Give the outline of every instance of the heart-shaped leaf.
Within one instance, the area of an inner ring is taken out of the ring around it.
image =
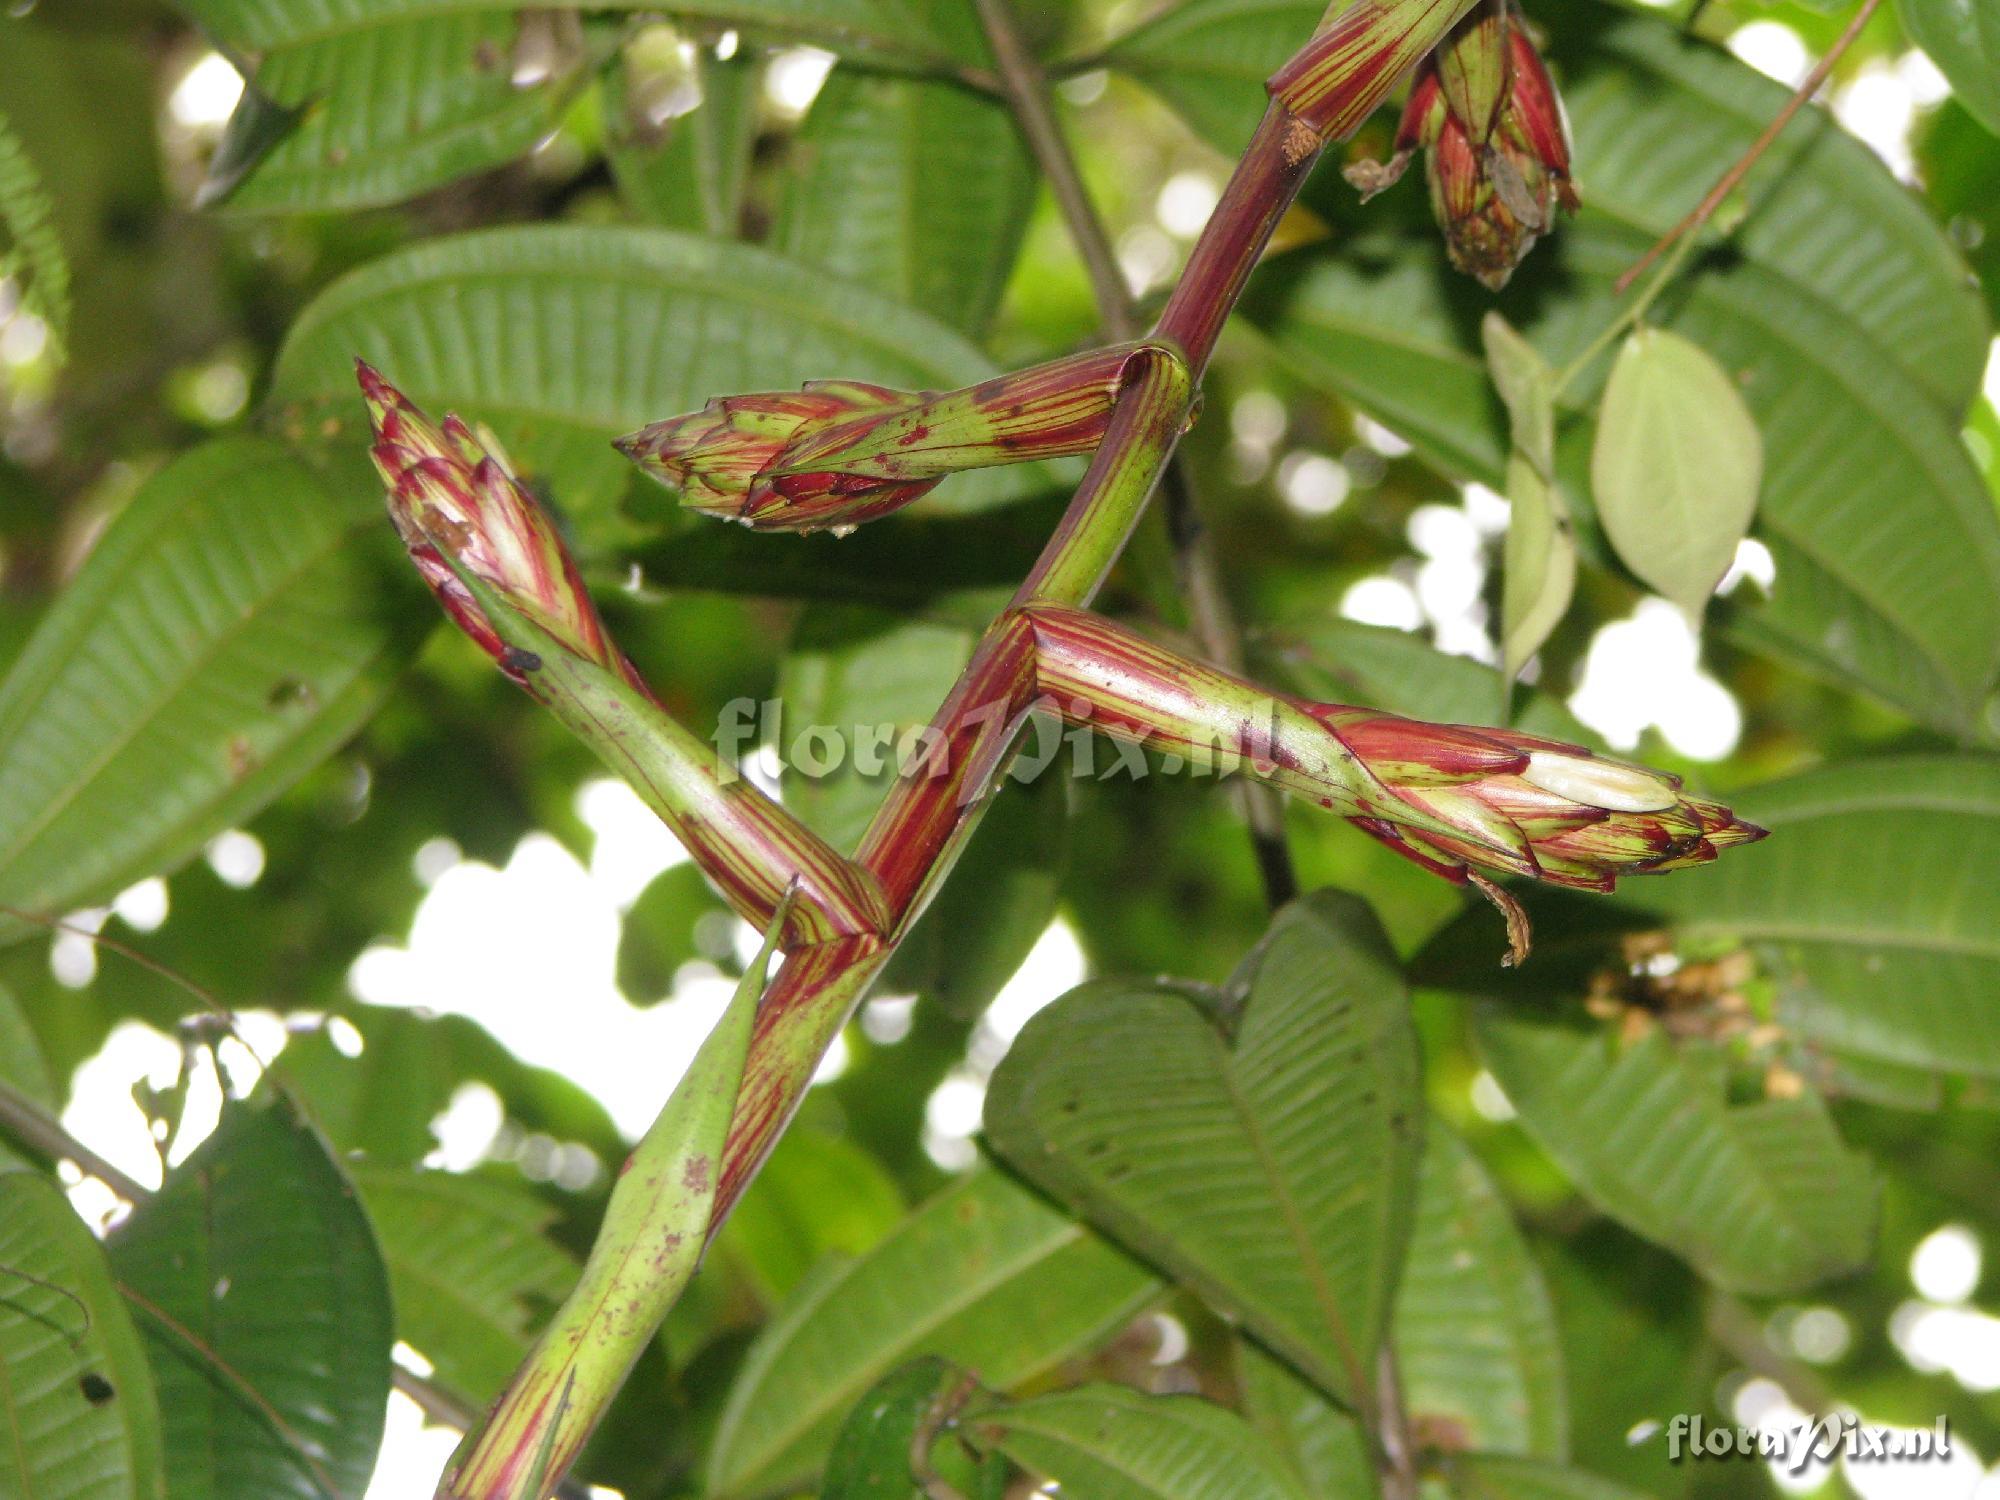
[[[319,1500],[327,1493],[360,1493],[373,1470],[389,1392],[392,1333],[389,1281],[371,1229],[354,1190],[319,1135],[282,1096],[267,1105],[231,1105],[217,1130],[114,1235],[107,1246],[113,1268],[135,1303],[159,1387],[172,1500]]]
[[[1193,1288],[1344,1401],[1366,1408],[1413,1214],[1421,1127],[1417,1053],[1402,976],[1372,911],[1353,898],[1329,890],[1287,907],[1226,995],[1198,996],[1185,989],[1115,981],[1085,985],[1031,1020],[991,1081],[984,1120],[992,1146],[1019,1170]]]

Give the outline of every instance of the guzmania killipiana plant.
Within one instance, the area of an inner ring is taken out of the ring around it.
[[[960,469],[1087,453],[1091,463],[1054,534],[933,719],[927,750],[903,768],[856,850],[835,850],[667,714],[608,635],[552,522],[495,449],[454,416],[434,424],[374,368],[358,367],[393,517],[417,567],[459,627],[641,793],[742,917],[770,935],[783,963],[755,1008],[740,1068],[723,1069],[725,1114],[705,1113],[683,1091],[717,1082],[692,1073],[628,1165],[579,1288],[449,1468],[440,1494],[477,1500],[544,1494],[566,1470],[698,1263],[698,1253],[772,1149],[823,1055],[962,850],[1028,716],[1037,711],[1302,795],[1446,880],[1474,884],[1507,914],[1510,960],[1526,956],[1526,919],[1495,878],[1516,876],[1607,892],[1621,876],[1672,871],[1763,835],[1723,806],[1687,794],[1676,777],[1512,730],[1434,724],[1276,693],[1152,643],[1089,609],[1195,413],[1203,373],[1223,324],[1272,233],[1329,143],[1348,137],[1413,68],[1415,79],[1390,163],[1349,170],[1364,191],[1386,185],[1418,149],[1454,263],[1496,287],[1574,197],[1559,104],[1526,31],[1505,1],[1365,0],[1337,12],[1269,84],[1270,105],[1149,335],[949,392],[904,392],[833,378],[790,392],[724,396],[631,434],[618,447],[695,509],[761,530],[846,530],[903,508]],[[727,1120],[718,1150],[700,1137],[699,1120]]]

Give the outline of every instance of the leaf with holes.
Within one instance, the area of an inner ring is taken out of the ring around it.
[[[844,1416],[881,1377],[917,1356],[934,1353],[965,1367],[991,1388],[1005,1390],[1036,1376],[1112,1332],[1158,1292],[1159,1282],[1130,1259],[1001,1173],[986,1171],[958,1181],[914,1211],[891,1236],[858,1260],[823,1262],[765,1327],[747,1355],[721,1414],[706,1468],[706,1493],[731,1500],[785,1493],[810,1484],[829,1452]]]
[[[368,1486],[384,1424],[393,1340],[389,1280],[365,1212],[322,1139],[282,1095],[263,1105],[231,1104],[216,1131],[112,1237],[107,1247],[114,1271],[133,1299],[159,1389],[172,1500],[321,1500],[325,1493],[359,1494]]]
[[[1199,998],[1186,990],[1117,980],[1086,985],[1032,1018],[992,1078],[984,1120],[993,1148],[1026,1176],[1194,1289],[1345,1402],[1367,1406],[1413,1216],[1421,1123],[1416,1045],[1401,975],[1373,913],[1353,897],[1329,890],[1286,907],[1223,997]]]
[[[55,915],[110,896],[142,876],[173,869],[217,833],[250,817],[345,741],[377,708],[431,621],[382,519],[378,490],[355,457],[321,468],[272,441],[234,437],[199,446],[155,475],[115,519],[22,650],[0,693],[0,904]],[[0,918],[0,940],[22,937],[26,924]]]
[[[1601,398],[1591,465],[1592,491],[1601,525],[1621,558],[1642,580],[1692,614],[1698,614],[1727,570],[1755,512],[1763,469],[1763,446],[1756,424],[1731,378],[1702,346],[1668,331],[1641,326],[1626,337]]]
[[[165,1494],[159,1405],[141,1341],[107,1268],[102,1250],[55,1184],[33,1172],[0,1171],[0,1414],[0,1490],[12,1500],[153,1500]]]

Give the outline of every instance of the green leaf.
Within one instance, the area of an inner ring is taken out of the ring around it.
[[[1200,133],[1228,156],[1242,152],[1267,104],[1264,81],[1310,39],[1327,8],[1316,0],[1185,0],[1116,40],[1105,52],[1104,60],[1139,79],[1176,109]]]
[[[1728,568],[1756,510],[1763,467],[1762,442],[1755,421],[1730,377],[1701,346],[1668,331],[1640,326],[1627,337],[1610,374],[1600,404],[1592,463],[1592,490],[1601,524],[1622,559],[1644,582],[1697,616]]]
[[[883,609],[829,606],[811,609],[801,616],[780,672],[779,692],[784,708],[783,722],[769,727],[785,769],[783,783],[787,806],[839,850],[853,851],[897,775],[906,737],[912,758],[924,750],[913,732],[928,724],[970,656],[976,633],[965,626],[903,616]]]
[[[1958,101],[1991,131],[2000,135],[2000,5],[1993,0],[1900,0],[1898,10],[1908,35],[1946,76]]]
[[[363,1164],[351,1173],[374,1227],[388,1268],[399,1339],[417,1349],[435,1368],[437,1380],[477,1409],[491,1401],[527,1354],[535,1331],[576,1281],[577,1261],[545,1237],[556,1211],[534,1192],[494,1179],[443,1172],[385,1168]]]
[[[649,27],[625,46],[621,67],[608,76],[605,89],[606,157],[623,199],[639,218],[664,227],[735,239],[741,231],[745,187],[759,124],[758,105],[764,58],[755,48],[742,48],[726,61],[697,45],[684,57],[682,42],[670,27]],[[675,105],[692,95],[696,106],[659,123],[647,117],[647,102],[671,92],[678,96],[664,101]]]
[[[0,244],[0,276],[14,277],[25,271],[23,305],[46,324],[53,349],[59,358],[65,346],[70,314],[70,266],[55,224],[55,208],[37,170],[4,113],[0,113],[0,230],[5,230],[6,244]]]
[[[155,476],[114,520],[0,683],[0,842],[0,904],[53,915],[108,897],[140,877],[176,867],[215,834],[252,816],[347,739],[380,703],[435,612],[424,609],[380,510],[379,487],[356,459],[323,471],[268,440],[234,437],[195,448]],[[0,919],[0,938],[20,938],[25,925]]]
[[[346,1056],[323,1031],[296,1039],[283,1053],[276,1070],[308,1101],[315,1122],[341,1151],[363,1154],[377,1166],[413,1166],[439,1144],[430,1126],[465,1084],[483,1084],[500,1097],[508,1119],[525,1131],[588,1147],[606,1167],[624,1157],[627,1146],[602,1104],[563,1075],[523,1063],[474,1021],[462,1016],[433,1016],[391,1007],[350,1005],[341,1014],[361,1035],[364,1049],[359,1057]]]
[[[884,1240],[903,1220],[906,1205],[894,1180],[866,1151],[837,1135],[796,1127],[787,1131],[717,1236],[717,1250],[741,1268],[764,1301],[774,1305],[791,1294],[824,1255],[863,1255]]]
[[[1954,425],[1979,390],[1991,329],[1959,251],[1915,197],[1867,147],[1813,110],[1792,121],[1744,181],[1751,214],[1730,236],[1729,251],[1772,273],[1870,336],[1876,362],[1896,369],[1941,406]],[[1779,111],[1789,92],[1715,45],[1689,35],[1670,21],[1587,0],[1544,0],[1535,18],[1546,29],[1575,139],[1576,170],[1592,212],[1616,219],[1649,243],[1679,221],[1711,187],[1721,164],[1738,158]]]
[[[2000,525],[1955,427],[1860,327],[1836,314],[1822,288],[1803,292],[1751,258],[1711,263],[1675,291],[1676,309],[1662,321],[1709,350],[1736,375],[1765,442],[1765,472],[1758,531],[1777,559],[1777,583],[1769,603],[1731,607],[1729,619],[1751,642],[1832,679],[1859,686],[1928,722],[1964,734],[1974,722],[2000,658]],[[1431,239],[1371,235],[1339,257],[1296,257],[1254,282],[1245,306],[1304,374],[1347,393],[1409,439],[1443,468],[1498,484],[1508,444],[1465,329],[1475,303],[1442,276]],[[1539,309],[1525,330],[1551,361],[1575,353],[1615,314],[1610,284],[1644,246],[1588,211],[1517,275],[1525,304]],[[1578,472],[1590,430],[1579,418],[1558,459],[1565,478]]]
[[[1481,321],[1481,339],[1487,370],[1508,414],[1512,448],[1523,455],[1542,478],[1554,479],[1554,417],[1557,379],[1555,371],[1534,347],[1496,311],[1489,311]]]
[[[1257,1431],[1268,1450],[1283,1457],[1310,1496],[1372,1500],[1378,1489],[1371,1446],[1354,1419],[1275,1357],[1247,1339],[1238,1338],[1233,1348],[1242,1414]]]
[[[799,261],[870,286],[976,336],[998,306],[1020,247],[1040,180],[1024,139],[1006,104],[953,83],[899,78],[836,67],[792,141],[771,244]],[[979,56],[984,51],[972,6],[928,0],[939,29],[962,33],[961,46]]]
[[[1779,1019],[1808,1043],[1889,1063],[2000,1078],[2000,926],[2000,894],[1986,876],[2000,860],[2000,759],[1969,756],[1914,756],[1867,760],[1815,771],[1741,795],[1735,804],[1774,835],[1711,866],[1621,892],[1624,903],[1668,922],[1686,939],[1741,938],[1753,942],[1779,980]]]
[[[1602,1029],[1584,1029],[1487,1005],[1477,1013],[1476,1032],[1481,1053],[1529,1132],[1594,1204],[1641,1235],[1662,1244],[1725,1289],[1752,1294],[1788,1294],[1853,1270],[1867,1261],[1874,1241],[1876,1189],[1867,1161],[1845,1147],[1816,1095],[1737,1103],[1728,1095],[1727,1059],[1711,1045],[1692,1041],[1677,1046],[1657,1029],[1627,1046]]]
[[[1544,644],[1568,610],[1576,585],[1577,549],[1567,504],[1558,485],[1551,483],[1525,454],[1517,450],[1508,456],[1503,489],[1512,506],[1503,549],[1501,644],[1503,674],[1510,682]]]
[[[53,1117],[60,1113],[60,1097],[40,1038],[10,987],[0,982],[0,1083],[8,1086]],[[16,1149],[16,1143],[0,1131],[0,1171],[17,1165],[38,1166],[47,1164]]]
[[[161,1419],[153,1381],[137,1332],[115,1287],[102,1250],[54,1183],[29,1171],[0,1172],[0,1413],[0,1474],[10,1500],[151,1500],[164,1495]]]
[[[1505,473],[1505,492],[1512,506],[1504,553],[1501,638],[1503,675],[1509,683],[1543,644],[1567,610],[1574,591],[1576,551],[1567,505],[1556,483],[1554,437],[1555,373],[1541,356],[1498,312],[1488,312],[1480,325],[1488,371],[1509,415],[1510,444]]]
[[[948,65],[957,61],[944,40],[933,33],[911,0],[675,0],[672,10],[676,16],[750,27],[904,64]],[[262,51],[317,40],[391,22],[473,11],[511,11],[502,0],[189,0],[185,8],[206,28],[243,48]],[[656,8],[640,0],[592,0],[591,9],[647,11]],[[565,4],[556,9],[582,8]]]
[[[230,210],[261,213],[351,210],[388,204],[523,155],[554,126],[576,82],[575,66],[527,87],[516,87],[510,77],[519,24],[511,11],[497,9],[374,24],[268,51],[238,106],[238,116],[268,117],[273,106],[297,116],[298,124],[274,138],[231,186],[212,169],[203,201],[224,203]],[[250,128],[232,117],[232,133]]]
[[[1502,682],[1496,671],[1471,659],[1439,652],[1416,634],[1339,619],[1326,619],[1291,624],[1273,639],[1282,669],[1302,690],[1324,699],[1377,706],[1411,717],[1449,723],[1496,723]],[[1590,746],[1595,738],[1556,697],[1537,691],[1518,696],[1511,726],[1533,733]]]
[[[1412,1221],[1421,1126],[1416,1045],[1401,975],[1373,913],[1352,897],[1328,890],[1286,908],[1243,968],[1228,999],[1202,1001],[1183,990],[1119,980],[1085,985],[1033,1017],[995,1073],[987,1094],[985,1124],[992,1147],[1019,1171],[1173,1274],[1341,1399],[1365,1404]]]
[[[169,1496],[209,1500],[320,1500],[326,1489],[358,1495],[368,1484],[385,1420],[393,1336],[389,1282],[366,1214],[322,1139],[281,1095],[266,1105],[231,1105],[214,1133],[113,1236],[108,1246],[112,1267],[134,1298],[159,1390],[168,1458]]]
[[[659,230],[595,226],[531,226],[488,230],[423,242],[373,262],[335,283],[298,317],[279,356],[272,397],[288,421],[305,426],[331,413],[360,425],[362,408],[353,389],[352,358],[367,357],[422,404],[491,422],[517,458],[563,454],[622,485],[630,466],[603,441],[662,417],[699,408],[713,395],[793,388],[812,378],[856,378],[908,389],[955,387],[993,374],[992,363],[961,335],[920,313],[767,251]],[[1041,465],[967,473],[924,503],[932,512],[978,509],[1034,492],[1048,483]],[[675,509],[668,492],[647,486],[659,514]]]
[[[1501,1194],[1467,1146],[1433,1119],[1427,1133],[1416,1223],[1395,1306],[1394,1338],[1406,1409],[1426,1430],[1449,1431],[1460,1446],[1560,1458],[1566,1453],[1568,1423],[1559,1337],[1549,1293]]]
[[[673,866],[651,881],[623,917],[617,960],[617,982],[622,993],[636,1004],[648,1005],[670,998],[676,971],[687,962],[705,956],[721,956],[705,947],[702,938],[718,926],[723,937],[733,932],[735,917],[697,866],[690,862]]]
[[[997,1449],[1021,1465],[1058,1482],[1063,1492],[1098,1500],[1304,1500],[1308,1493],[1241,1417],[1199,1396],[1149,1395],[1118,1384],[1096,1383],[978,1412],[969,1430],[974,1441]]]
[[[1460,1500],[1642,1500],[1643,1493],[1586,1472],[1543,1461],[1482,1453],[1454,1454],[1445,1468],[1451,1493]]]
[[[1025,785],[1010,782],[983,815],[966,848],[891,959],[878,986],[883,993],[912,993],[962,1019],[975,1019],[1014,976],[1055,917],[1070,856],[1070,781],[1060,760]]]
[[[921,1354],[934,1353],[972,1370],[989,1387],[1005,1390],[1041,1374],[1116,1329],[1159,1291],[1159,1282],[1138,1265],[1000,1173],[985,1170],[955,1183],[915,1211],[890,1238],[856,1261],[824,1263],[765,1327],[752,1347],[728,1398],[709,1454],[705,1491],[719,1500],[783,1494],[809,1484],[825,1459],[845,1414],[885,1373]]]
[[[946,1361],[928,1357],[891,1372],[866,1394],[847,1418],[828,1460],[819,1500],[911,1500],[917,1488],[912,1461],[927,1423],[935,1436],[939,1418],[960,1405],[977,1386],[966,1373]],[[1004,1481],[1004,1461],[996,1458],[989,1464]]]

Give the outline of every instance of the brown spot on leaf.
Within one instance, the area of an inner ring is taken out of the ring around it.
[[[712,1161],[707,1155],[694,1155],[684,1165],[682,1176],[683,1187],[694,1193],[705,1193],[709,1191],[712,1180]]]

